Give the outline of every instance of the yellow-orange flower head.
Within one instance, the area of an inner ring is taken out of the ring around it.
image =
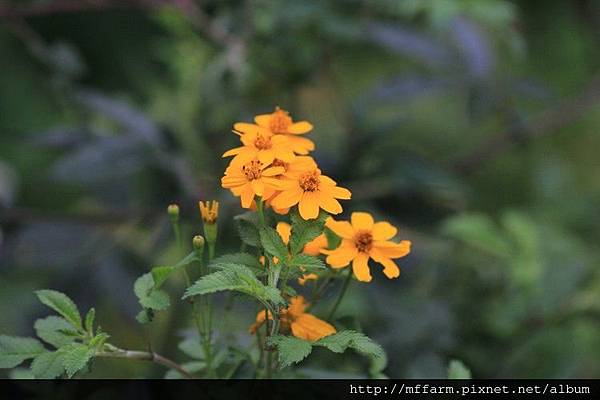
[[[352,262],[353,273],[359,281],[368,282],[372,280],[368,264],[370,258],[384,266],[384,273],[389,279],[397,278],[401,272],[393,260],[405,256],[410,252],[411,242],[406,240],[397,243],[390,241],[397,233],[397,229],[387,222],[375,222],[370,214],[363,212],[353,212],[351,218],[351,222],[345,221],[336,221],[331,218],[326,222],[326,226],[343,239],[340,246],[333,250],[321,250],[322,253],[327,254],[326,262],[333,268],[342,268],[347,266]]]
[[[255,195],[262,197],[263,199],[267,199],[273,195],[279,188],[280,180],[274,177],[284,172],[283,167],[270,167],[255,158],[254,160],[244,163],[236,163],[232,162],[226,170],[224,175],[221,180],[223,187],[231,190],[234,195],[240,197],[241,201],[242,208],[250,208]]]
[[[214,201],[199,201],[199,207],[202,218],[205,224],[215,224],[218,218],[219,204],[218,202],[213,200]]]

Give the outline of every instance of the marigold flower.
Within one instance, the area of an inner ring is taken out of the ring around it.
[[[359,281],[368,282],[372,279],[368,265],[369,257],[384,266],[383,272],[390,279],[399,277],[400,271],[398,266],[391,260],[405,256],[410,252],[411,242],[407,240],[396,243],[389,240],[397,234],[397,229],[387,222],[379,222],[375,223],[372,216],[365,212],[354,212],[351,216],[351,222],[345,221],[336,221],[331,218],[326,222],[326,226],[343,239],[340,246],[333,250],[321,250],[322,253],[327,254],[326,262],[333,268],[342,268],[347,266],[352,262],[353,273]]]
[[[255,158],[254,160],[246,163],[230,163],[230,164],[221,180],[223,187],[231,190],[234,195],[240,197],[242,208],[250,208],[254,199],[255,195],[260,196],[264,199],[272,196],[279,188],[281,181],[274,177],[284,172],[283,167],[270,167]]]
[[[204,202],[199,200],[199,206],[202,218],[205,224],[215,224],[217,220],[218,216],[219,206],[219,202],[214,200],[212,201],[208,201]]]
[[[336,333],[336,329],[330,324],[305,311],[309,305],[302,296],[290,298],[288,308],[281,310],[280,316],[281,328],[284,331],[291,331],[293,336],[306,340],[315,341],[332,334]],[[255,333],[266,320],[266,313],[271,320],[273,315],[261,310],[256,317],[256,321],[249,329],[250,333]]]
[[[288,208],[298,204],[299,213],[304,220],[317,218],[320,208],[332,214],[338,214],[342,212],[342,208],[337,199],[342,199],[346,200],[351,198],[351,192],[347,189],[337,186],[336,182],[330,178],[321,174],[321,170],[317,168],[307,170],[293,174],[288,171],[285,176],[290,179],[281,179],[281,191],[271,202],[274,207],[279,208]]]
[[[314,142],[306,138],[298,136],[309,132],[313,129],[313,125],[306,121],[293,122],[288,112],[276,106],[274,113],[259,115],[255,117],[256,124],[244,123],[238,123],[234,125],[234,130],[244,133],[251,132],[257,126],[268,130],[275,135],[287,135],[295,153],[305,155],[310,151],[313,151],[315,147]]]
[[[294,159],[294,154],[290,140],[285,136],[272,134],[271,132],[256,125],[254,129],[250,130],[243,134],[239,133],[242,146],[232,149],[224,153],[223,157],[235,156],[233,162],[242,163],[246,163],[255,158],[267,165],[271,164],[276,158],[288,162]]]

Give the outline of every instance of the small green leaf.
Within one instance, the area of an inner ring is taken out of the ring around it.
[[[184,353],[190,357],[195,359],[202,360],[204,359],[204,353],[201,345],[200,344],[199,340],[189,338],[182,341],[178,344],[178,348]]]
[[[17,337],[0,335],[0,368],[13,368],[24,361],[35,357],[47,351],[37,339],[24,337]]]
[[[210,262],[209,267],[222,269],[226,269],[226,266],[230,264],[236,264],[243,265],[249,268],[257,274],[263,274],[267,271],[260,263],[257,256],[252,255],[248,253],[241,252],[239,253],[225,254],[214,259]]]
[[[154,280],[151,273],[146,273],[136,280],[134,287],[134,291],[139,300],[140,304],[145,308],[157,310],[163,310],[169,307],[170,301],[167,293],[159,289],[155,289],[154,284]]]
[[[36,379],[53,379],[63,374],[65,370],[63,356],[63,351],[57,350],[58,351],[44,353],[33,359],[31,366],[31,371]]]
[[[257,213],[253,212],[247,212],[234,217],[241,240],[246,244],[250,246],[256,247],[260,247],[260,238],[258,226],[259,226]]]
[[[267,343],[277,347],[278,351],[278,357],[281,367],[284,368],[292,364],[300,362],[310,354],[312,350],[312,343],[309,341],[290,336],[277,335],[269,337]]]
[[[314,239],[323,232],[323,229],[325,221],[330,215],[321,210],[318,217],[313,220],[304,220],[299,214],[297,208],[290,216],[292,223],[290,241],[290,250],[293,255],[301,253],[305,245]]]
[[[83,344],[79,343],[73,343],[64,347],[59,350],[62,354],[63,365],[68,377],[70,378],[86,366],[95,353],[94,350]]]
[[[95,319],[95,309],[91,308],[86,315],[85,320],[85,330],[91,335],[93,335],[93,330]]]
[[[379,344],[373,342],[370,338],[363,334],[352,330],[345,330],[323,338],[313,343],[313,345],[325,347],[333,352],[340,353],[344,352],[346,349],[351,348],[364,355],[377,358],[384,357],[385,353]]]
[[[268,302],[272,304],[284,304],[285,302],[280,293],[276,288],[266,286],[257,279],[250,269],[242,265],[230,264],[227,269],[215,272],[204,276],[198,280],[190,287],[186,291],[183,297],[184,299],[192,296],[208,294],[223,291],[235,291],[247,294],[260,300]]]
[[[315,256],[311,256],[306,254],[297,254],[292,257],[289,263],[290,266],[298,267],[302,267],[304,270],[304,272],[312,272],[316,270],[322,270],[326,269],[325,263],[319,258]]]
[[[76,305],[68,296],[60,292],[52,290],[39,290],[35,292],[40,301],[45,305],[51,308],[66,319],[75,328],[80,331],[83,329],[82,324],[81,317]]]
[[[457,360],[451,360],[449,364],[448,371],[448,379],[471,379],[471,372],[461,361]]]
[[[260,237],[261,243],[265,251],[272,256],[276,256],[281,260],[287,260],[289,256],[288,250],[281,237],[276,230],[270,227],[260,228]]]
[[[144,309],[139,312],[135,317],[137,321],[141,324],[146,324],[152,322],[154,315],[153,316],[153,311],[150,309]]]
[[[154,289],[159,289],[162,285],[173,272],[181,268],[186,266],[191,263],[199,260],[199,256],[196,252],[192,252],[175,265],[171,266],[160,266],[152,268],[151,273],[153,278],[154,284]]]
[[[52,345],[57,348],[61,347],[74,341],[75,337],[64,332],[72,330],[72,325],[64,319],[64,318],[52,315],[45,318],[36,320],[34,326],[37,336],[47,343]]]

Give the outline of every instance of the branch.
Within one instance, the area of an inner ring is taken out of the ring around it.
[[[493,136],[478,146],[473,152],[454,164],[454,169],[463,174],[469,174],[478,170],[481,165],[507,151],[511,146],[524,140],[548,135],[578,120],[591,108],[600,103],[600,76],[596,76],[590,82],[583,92],[578,95],[562,101],[557,105],[530,118],[518,126],[503,133]]]
[[[109,358],[124,358],[128,359],[150,361],[175,370],[179,372],[188,379],[193,379],[194,377],[181,366],[173,361],[154,352],[132,351],[115,348],[114,351],[97,352],[95,356]]]

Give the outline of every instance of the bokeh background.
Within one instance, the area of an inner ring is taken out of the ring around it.
[[[241,212],[238,201],[218,185],[226,162],[219,156],[238,141],[230,131],[233,123],[282,107],[314,124],[315,157],[324,171],[354,192],[344,211],[366,210],[401,227],[399,237],[413,241],[413,253],[401,261],[402,277],[390,282],[378,270],[371,284],[354,283],[339,312],[383,345],[388,353],[387,376],[407,378],[445,377],[449,359],[459,359],[479,378],[519,377],[600,378],[600,135],[600,1],[410,0],[305,0],[301,1],[217,0],[1,0],[0,5],[0,325],[2,334],[33,335],[32,321],[48,313],[31,291],[51,287],[71,295],[83,311],[96,305],[99,322],[111,335],[113,343],[134,349],[152,348],[179,360],[184,358],[175,346],[188,317],[185,306],[160,315],[152,331],[134,321],[139,308],[132,289],[135,278],[156,265],[172,262],[177,257],[165,208],[171,202],[180,203],[188,237],[201,231],[197,200],[221,200],[220,251],[240,248],[231,217]],[[306,377],[364,377],[365,366],[359,357],[316,354],[305,366]],[[161,377],[165,370],[145,363],[99,360],[93,368],[92,377]],[[255,314],[245,303],[235,304],[224,340],[250,343],[245,330]],[[181,292],[181,281],[170,284],[174,299]]]

